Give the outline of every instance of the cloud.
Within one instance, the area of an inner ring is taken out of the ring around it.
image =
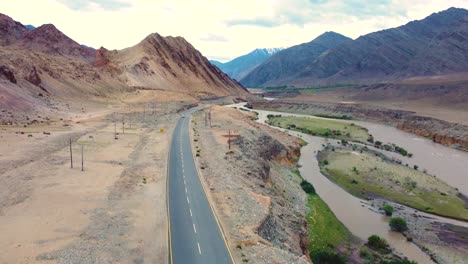
[[[334,31],[353,38],[387,28],[400,26],[409,22],[452,7],[468,8],[468,0],[298,0],[225,0],[221,1],[205,0],[46,0],[37,1],[25,0],[0,1],[0,11],[25,24],[39,25],[51,23],[77,42],[94,47],[104,46],[109,49],[121,49],[135,45],[151,33],[156,32],[164,36],[182,36],[204,55],[210,58],[217,58],[223,61],[248,53],[256,48],[267,47],[287,47],[310,41],[326,31]]]
[[[80,10],[89,10],[93,5],[97,6],[101,9],[111,11],[115,11],[130,7],[131,5],[130,3],[119,0],[58,0],[62,3],[68,7],[73,10],[79,11]]]
[[[229,20],[225,22],[227,26],[248,26],[269,27],[275,27],[280,25],[281,24],[279,20],[275,20],[274,18],[255,18],[253,19],[237,19]]]
[[[214,42],[227,42],[228,40],[227,38],[221,35],[213,34],[207,34],[203,36],[199,38],[199,39],[203,41]]]

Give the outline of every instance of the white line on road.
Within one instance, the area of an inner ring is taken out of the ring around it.
[[[190,204],[189,198],[187,196],[187,202]]]
[[[193,224],[193,228],[195,233],[197,233],[196,229],[195,224]]]
[[[187,194],[187,187],[185,187],[185,191]]]
[[[199,243],[197,242],[199,254],[201,255],[201,251]]]
[[[192,213],[191,209],[189,209],[191,217],[192,217]]]

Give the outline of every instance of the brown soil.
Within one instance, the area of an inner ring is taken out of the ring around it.
[[[283,132],[255,123],[253,114],[233,109],[213,106],[211,109],[212,127],[205,125],[205,114],[209,109],[195,113],[192,121],[194,145],[194,152],[200,150],[196,161],[209,192],[208,195],[213,202],[224,229],[235,258],[238,262],[247,261],[251,263],[307,263],[307,225],[305,219],[305,209],[306,197],[300,186],[300,178],[290,171],[295,168],[294,159],[298,157],[300,144],[297,139]],[[231,149],[228,149],[228,140],[225,136],[230,129],[238,136],[232,139]]]
[[[167,156],[171,134],[178,115],[176,110],[193,101],[171,101],[175,95],[151,91],[132,94],[109,107],[83,103],[83,109],[77,109],[72,105],[73,112],[37,116],[13,113],[4,116],[11,124],[0,126],[0,231],[1,263],[124,263],[137,262],[160,263],[167,260],[166,175]],[[69,141],[72,137],[74,168],[70,169]],[[81,145],[84,150],[84,171],[81,171]],[[114,121],[117,127],[118,139],[114,139]],[[125,121],[125,132],[122,134],[122,117]]]

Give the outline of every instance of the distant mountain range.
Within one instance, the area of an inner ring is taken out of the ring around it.
[[[0,109],[30,110],[39,107],[50,107],[50,100],[59,99],[64,101],[75,100],[87,100],[93,98],[112,96],[123,91],[132,91],[136,87],[181,92],[196,98],[247,94],[244,88],[210,63],[204,56],[182,37],[163,37],[156,33],[150,35],[136,45],[122,50],[107,50],[103,48],[96,50],[78,43],[64,34],[52,24],[46,24],[36,28],[29,28],[5,15],[0,14]]]
[[[249,53],[236,58],[228,62],[224,63],[218,61],[212,60],[210,62],[217,67],[234,79],[239,80],[241,79],[249,73],[259,65],[276,53],[282,50],[282,48],[265,48],[261,49],[256,49]]]
[[[451,8],[444,11],[433,14],[423,20],[415,21],[399,27],[380,31],[362,36],[355,40],[345,40],[327,49],[317,50],[317,46],[304,44],[283,50],[270,58],[242,79],[241,83],[248,87],[258,87],[292,85],[299,87],[305,87],[320,84],[389,82],[417,76],[430,76],[454,73],[468,72],[468,9]],[[304,59],[304,54],[309,51],[312,55]]]
[[[296,74],[306,67],[326,51],[344,42],[351,41],[351,39],[349,38],[334,32],[327,32],[307,43],[305,43],[288,48],[281,51],[272,56],[241,79],[241,83],[249,87],[270,86],[274,86],[278,84],[282,84],[291,76]]]

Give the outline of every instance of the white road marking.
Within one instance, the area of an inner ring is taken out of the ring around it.
[[[189,209],[191,217],[192,217],[192,213],[191,209]]]
[[[201,255],[201,251],[199,243],[197,242],[199,254]]]
[[[195,224],[193,224],[193,228],[195,233],[197,233],[196,229]]]
[[[187,187],[185,187],[185,191],[187,194]]]
[[[187,202],[190,204],[189,198],[187,196]]]

